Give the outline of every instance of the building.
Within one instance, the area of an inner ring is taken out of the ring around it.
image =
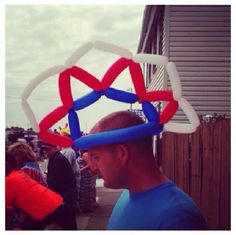
[[[138,49],[138,53],[144,53],[159,54],[167,56],[169,60],[175,63],[179,73],[181,80],[183,92],[183,96],[189,101],[196,111],[198,115],[203,117],[215,115],[230,117],[230,93],[231,37],[231,9],[229,5],[180,5],[160,6],[156,5],[154,6],[146,6],[144,12],[142,30]],[[163,89],[170,89],[170,84],[164,66],[147,65],[145,67],[146,83],[148,90]],[[172,119],[180,122],[186,120],[185,115],[179,109]],[[154,104],[161,109],[163,104]]]

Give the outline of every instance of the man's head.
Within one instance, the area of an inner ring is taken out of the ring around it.
[[[123,188],[127,187],[127,180],[135,167],[140,166],[147,163],[152,155],[152,137],[146,137],[138,139],[125,142],[123,142],[121,138],[120,143],[115,144],[105,145],[98,147],[89,148],[88,151],[90,156],[93,163],[97,168],[104,180],[104,186],[112,188]],[[120,111],[118,112],[114,112],[103,118],[91,129],[90,134],[100,133],[101,132],[124,128],[142,124],[145,122],[141,118],[134,113],[127,111]]]
[[[57,146],[55,145],[50,144],[46,143],[42,144],[42,150],[47,154],[45,155],[49,158],[52,156],[59,150]]]

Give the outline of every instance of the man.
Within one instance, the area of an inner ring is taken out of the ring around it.
[[[80,209],[80,189],[81,175],[79,163],[77,158],[75,150],[70,147],[66,148],[62,148],[60,152],[64,155],[69,162],[71,166],[74,173],[76,179],[77,195],[78,195],[77,200],[77,207],[79,211]],[[70,131],[66,124],[66,127],[64,128],[59,128],[60,130],[60,134],[64,136],[70,137]]]
[[[137,135],[137,139],[125,142],[120,141],[120,143],[93,147],[89,148],[88,150],[93,166],[97,169],[104,180],[104,186],[110,188],[117,189],[122,188],[126,189],[122,193],[114,208],[107,227],[110,230],[193,230],[206,229],[206,224],[199,210],[191,198],[180,189],[163,174],[156,165],[154,158],[152,146],[152,137],[139,138]],[[143,120],[135,114],[127,111],[115,112],[103,118],[94,126],[90,132],[92,134],[143,124]]]
[[[57,146],[49,144],[44,144],[42,147],[46,153],[47,156],[49,160],[48,159],[47,176],[47,183],[49,188],[55,192],[61,195],[64,201],[70,208],[71,213],[70,217],[71,223],[71,229],[77,230],[76,221],[76,203],[78,195],[75,176],[71,166],[69,162],[60,152],[59,148],[57,148]]]

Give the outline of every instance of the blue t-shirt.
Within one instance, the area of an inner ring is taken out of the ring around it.
[[[202,216],[200,211],[192,199],[172,182],[169,181],[154,187],[144,192],[132,193],[127,190],[123,191],[114,208],[107,227],[108,230],[206,230],[207,228],[204,218]]]

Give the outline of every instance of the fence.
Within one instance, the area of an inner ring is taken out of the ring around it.
[[[208,123],[202,123],[195,133],[191,134],[186,134],[164,133],[161,139],[157,139],[158,161],[164,173],[187,193],[191,196],[201,209],[202,212],[208,224],[209,229],[216,230],[229,230],[231,217],[230,204],[230,146],[231,142],[230,133],[230,119],[223,119]]]

